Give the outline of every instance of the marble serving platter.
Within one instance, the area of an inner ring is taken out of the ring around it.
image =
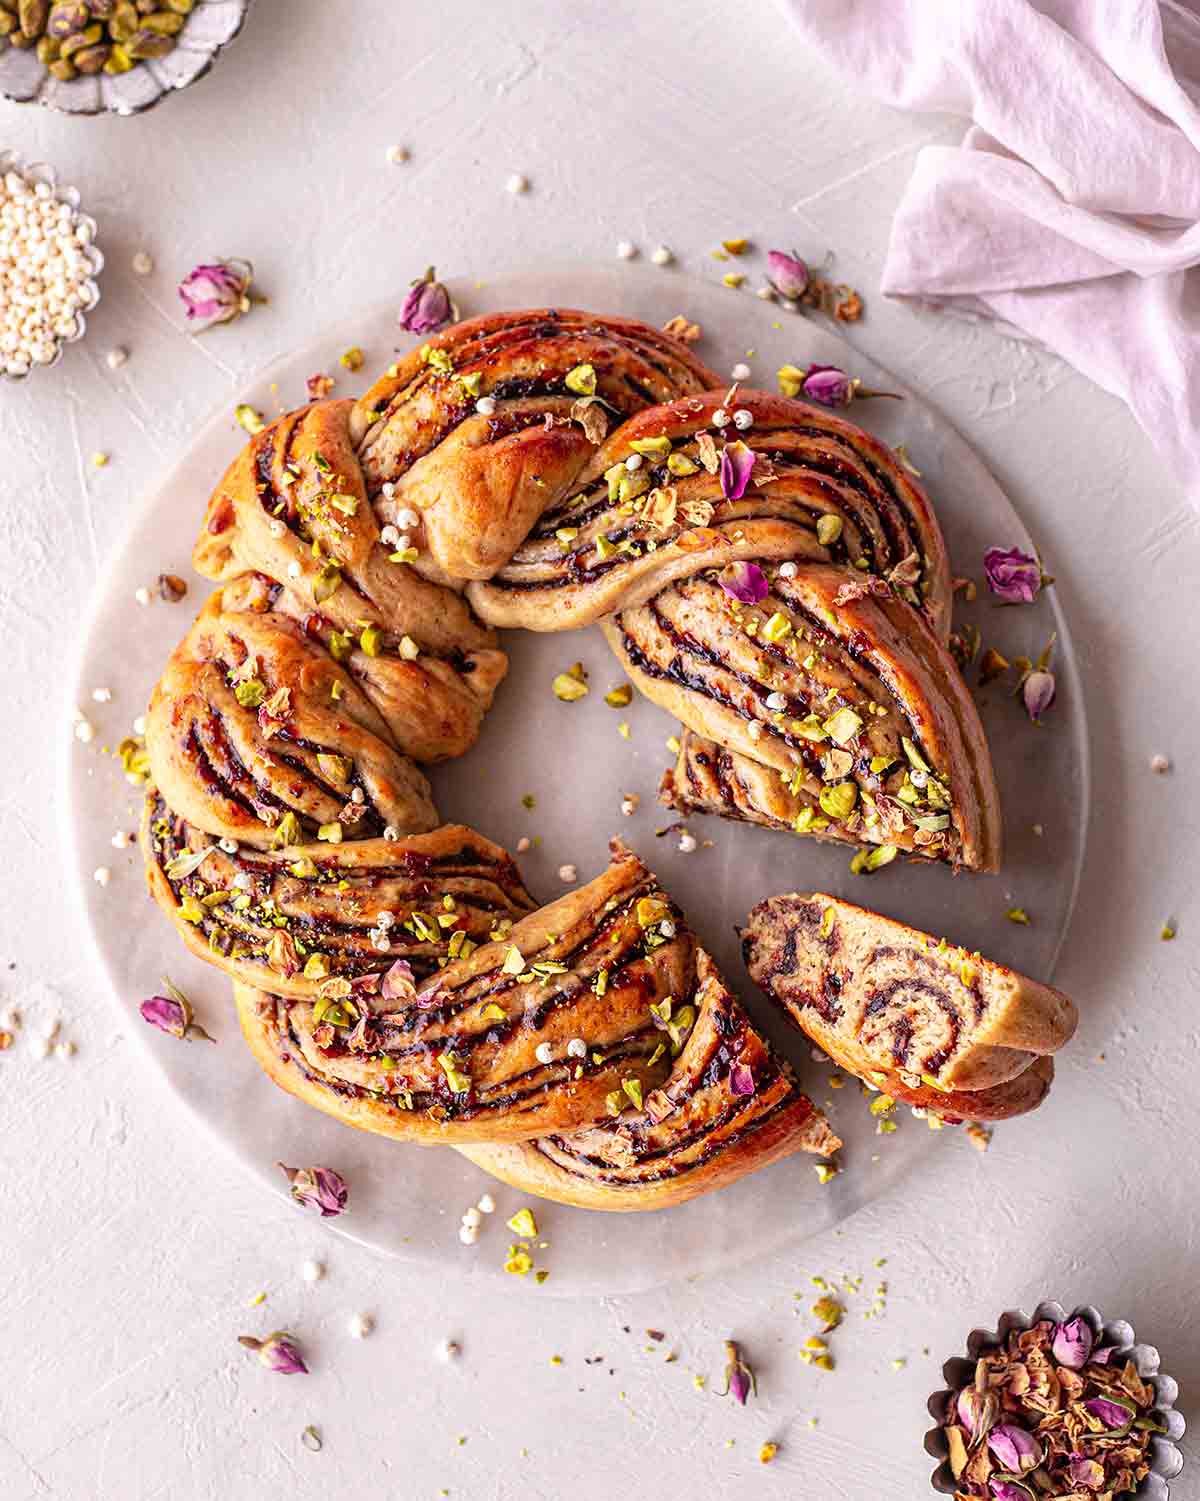
[[[507,308],[560,305],[634,316],[659,325],[681,312],[704,328],[699,353],[721,374],[748,362],[754,384],[773,389],[780,364],[833,363],[903,400],[862,402],[850,414],[888,443],[903,444],[937,505],[956,573],[977,580],[980,597],[958,611],[1009,657],[1036,656],[1054,630],[1058,696],[1052,730],[1034,727],[1002,684],[979,695],[1001,786],[1008,852],[1000,877],[975,877],[896,863],[869,877],[850,875],[849,850],[713,819],[689,821],[700,848],[684,854],[655,795],[675,724],[664,712],[638,698],[623,712],[605,706],[603,693],[622,679],[597,629],[564,636],[508,635],[511,670],[475,749],[432,775],[442,816],[471,824],[512,850],[523,836],[537,842],[519,861],[531,891],[543,902],[562,892],[558,867],[573,863],[584,881],[604,868],[608,839],[619,834],[654,866],[754,1012],[792,1059],[846,1141],[841,1175],[822,1187],[807,1156],[798,1155],[719,1193],[656,1214],[608,1215],[539,1203],[539,1263],[553,1273],[538,1295],[629,1290],[721,1270],[834,1225],[948,1147],[951,1131],[935,1133],[904,1112],[893,1135],[880,1136],[857,1087],[832,1092],[804,1037],[767,1013],[743,972],[735,930],[754,901],[783,890],[821,888],[869,905],[1048,980],[1068,924],[1081,868],[1089,793],[1085,717],[1070,636],[1051,588],[1031,607],[999,609],[982,588],[981,557],[988,544],[1033,546],[1009,500],[964,439],[932,408],[821,321],[669,270],[619,265],[544,269],[449,285],[463,316]],[[269,415],[305,401],[305,377],[321,369],[339,374],[337,394],[355,394],[413,340],[396,326],[397,299],[348,318],[234,391],[150,494],[113,558],[82,634],[73,698],[98,727],[92,744],[73,741],[63,770],[66,852],[98,957],[124,1021],[186,1109],[274,1193],[286,1190],[274,1162],[328,1164],[351,1185],[350,1210],[326,1227],[407,1261],[435,1266],[441,1276],[506,1277],[500,1268],[511,1236],[502,1223],[522,1200],[448,1149],[409,1147],[354,1131],[289,1098],[262,1076],[240,1040],[227,979],[187,953],[146,895],[137,850],[113,850],[113,830],[136,828],[139,798],[114,758],[98,752],[128,734],[167,658],[210,588],[187,564],[206,496],[244,440],[233,410],[243,401]],[[186,991],[218,1045],[182,1044],[143,1025],[136,1009],[166,973]],[[134,595],[165,569],[188,579],[186,602],[139,607]],[[488,1188],[500,1205],[473,1248],[458,1242],[459,1216]],[[595,691],[579,703],[563,704],[550,691],[554,675],[582,659]],[[368,356],[360,375],[348,378],[337,357],[357,344]],[[1014,905],[1034,914],[1027,928],[1005,918]],[[111,703],[93,704],[92,689],[101,683],[114,690]],[[639,794],[638,812],[622,817],[622,798]],[[98,865],[113,868],[106,888],[92,880]]]

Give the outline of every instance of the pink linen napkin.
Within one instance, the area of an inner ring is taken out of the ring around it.
[[[1200,16],[1195,5],[1171,0],[782,0],[809,43],[852,82],[900,109],[957,112],[974,120],[959,148],[925,147],[894,221],[883,281],[885,294],[995,318],[1053,350],[1126,404],[1200,504],[1200,180]]]

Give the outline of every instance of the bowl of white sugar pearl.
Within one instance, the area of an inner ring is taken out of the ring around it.
[[[36,369],[56,364],[65,346],[83,337],[87,313],[97,304],[100,294],[96,280],[105,262],[95,243],[96,223],[80,210],[77,190],[59,185],[53,169],[41,163],[24,165],[13,151],[0,151],[0,372],[6,379],[23,379]]]

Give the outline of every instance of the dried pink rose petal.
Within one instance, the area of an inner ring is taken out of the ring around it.
[[[752,1369],[741,1356],[739,1347],[735,1341],[729,1339],[725,1342],[726,1364],[726,1386],[719,1395],[732,1395],[739,1404],[745,1406],[749,1395],[757,1392],[755,1375]]]
[[[769,586],[766,576],[758,565],[750,562],[739,561],[731,564],[721,573],[719,581],[722,589],[730,598],[744,604],[755,604],[767,597]]]
[[[1095,1336],[1090,1326],[1084,1319],[1077,1317],[1056,1326],[1051,1345],[1052,1354],[1059,1364],[1077,1371],[1087,1364],[1092,1352]]]
[[[250,310],[253,300],[250,295],[253,273],[252,264],[247,260],[232,258],[197,265],[178,285],[178,293],[184,303],[188,322],[200,320],[203,329],[234,320]]]
[[[973,1435],[978,1423],[984,1400],[984,1394],[974,1387],[968,1387],[959,1392],[956,1404],[956,1411],[959,1422],[969,1435]]]
[[[1128,1427],[1135,1414],[1133,1407],[1122,1402],[1102,1397],[1096,1397],[1084,1402],[1084,1409],[1104,1425],[1107,1430],[1121,1431]]]
[[[238,1336],[239,1344],[257,1353],[260,1363],[272,1372],[287,1375],[301,1373],[308,1374],[308,1368],[293,1337],[285,1331],[275,1331],[263,1341],[251,1336]]]
[[[453,316],[453,306],[446,288],[436,280],[435,267],[427,267],[424,276],[415,280],[406,296],[399,315],[400,326],[408,331],[420,334],[432,333],[443,326]]]
[[[983,562],[986,581],[992,594],[1005,603],[1032,603],[1042,586],[1043,578],[1041,566],[1037,559],[1016,548],[1004,549],[994,546],[985,551]]]
[[[1087,1489],[1098,1490],[1104,1485],[1105,1477],[1103,1466],[1095,1460],[1078,1453],[1072,1453],[1068,1467],[1069,1478],[1073,1486]]]
[[[723,450],[720,463],[720,481],[723,494],[726,500],[735,501],[743,497],[750,481],[757,456],[743,441],[728,442]]]
[[[1002,1476],[995,1476],[990,1481],[990,1488],[995,1501],[1033,1501],[1033,1492],[1025,1484],[1010,1477]]]
[[[742,1064],[735,1064],[731,1070],[730,1077],[731,1092],[736,1096],[753,1096],[757,1090],[753,1073],[749,1066]]]
[[[304,1207],[318,1211],[322,1217],[333,1217],[343,1212],[346,1206],[348,1191],[346,1183],[339,1173],[327,1168],[319,1167],[295,1169],[280,1162],[276,1164],[288,1178],[293,1198]]]
[[[809,280],[809,271],[807,265],[793,250],[790,254],[781,250],[770,250],[767,256],[768,279],[778,294],[789,300],[795,300],[801,297],[807,288]]]
[[[381,993],[385,999],[411,1002],[416,998],[415,977],[411,965],[405,960],[401,959],[394,962],[383,977]]]
[[[1000,1424],[991,1429],[987,1437],[988,1446],[997,1460],[1006,1470],[1019,1474],[1025,1473],[1040,1464],[1043,1457],[1043,1447],[1031,1433],[1015,1424]]]
[[[1092,1350],[1089,1363],[1103,1365],[1108,1365],[1117,1353],[1118,1346],[1107,1346]]]

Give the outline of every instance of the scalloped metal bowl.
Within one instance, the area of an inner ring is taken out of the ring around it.
[[[1099,1337],[1133,1359],[1140,1376],[1154,1387],[1157,1401],[1152,1413],[1167,1431],[1153,1438],[1150,1451],[1151,1469],[1134,1494],[1138,1501],[1169,1501],[1169,1482],[1179,1476],[1185,1460],[1177,1442],[1185,1434],[1185,1420],[1173,1407],[1178,1397],[1178,1385],[1172,1377],[1160,1373],[1160,1356],[1155,1347],[1137,1342],[1133,1327],[1125,1320],[1106,1321],[1100,1311],[1089,1305],[1076,1307],[1069,1315],[1057,1301],[1039,1303],[1032,1318],[1017,1309],[1002,1313],[996,1331],[973,1329],[966,1341],[966,1357],[954,1357],[946,1361],[941,1372],[947,1387],[931,1395],[926,1406],[937,1426],[925,1433],[924,1450],[940,1462],[930,1478],[934,1491],[951,1496],[957,1487],[948,1462],[948,1449],[942,1426],[954,1394],[973,1381],[976,1362],[982,1351],[1000,1345],[1014,1329],[1027,1329],[1043,1319],[1059,1323],[1069,1318],[1082,1317]]]
[[[76,329],[72,334],[56,341],[53,357],[43,364],[34,364],[24,371],[10,372],[7,368],[7,358],[0,352],[0,377],[9,381],[26,379],[37,370],[49,369],[60,360],[66,345],[81,340],[86,332],[86,314],[94,310],[100,299],[100,289],[96,279],[104,267],[104,256],[95,243],[97,223],[80,209],[80,195],[74,187],[59,184],[55,169],[44,163],[24,164],[15,150],[0,151],[0,178],[13,171],[31,185],[45,183],[56,201],[66,204],[74,211],[76,224],[86,226],[91,237],[82,251],[91,268],[90,274],[83,284],[85,304],[76,315]]]
[[[125,74],[84,76],[68,81],[55,80],[38,60],[33,49],[23,50],[8,47],[0,54],[0,94],[17,103],[37,103],[64,113],[83,115],[106,113],[129,116],[147,109],[206,74],[224,48],[239,34],[249,10],[250,0],[199,0],[178,36],[176,48],[164,58],[142,61]]]

